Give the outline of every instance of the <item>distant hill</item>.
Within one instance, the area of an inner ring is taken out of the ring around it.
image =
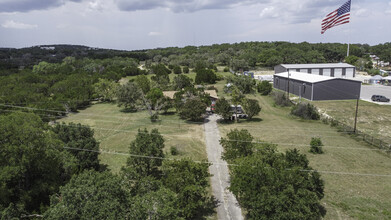
[[[127,51],[108,49],[96,48],[79,45],[67,45],[61,44],[59,45],[42,45],[18,49],[12,48],[0,48],[0,69],[8,69],[24,67],[30,67],[42,61],[50,62],[52,63],[61,62],[65,57],[70,56],[77,58],[83,58],[85,57],[93,59],[99,59],[110,58],[118,56],[135,58],[139,60],[146,60],[145,51]]]

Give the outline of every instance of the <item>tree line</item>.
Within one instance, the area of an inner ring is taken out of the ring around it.
[[[157,129],[151,131],[140,129],[134,140],[129,144],[129,156],[126,164],[119,174],[112,174],[107,167],[99,162],[99,144],[93,137],[94,132],[89,127],[78,124],[58,124],[54,126],[50,126],[42,121],[37,115],[30,113],[13,113],[0,116],[0,213],[1,219],[18,219],[29,216],[42,217],[50,219],[196,219],[203,219],[213,213],[216,205],[215,199],[209,195],[208,170],[209,164],[205,161],[199,164],[188,159],[174,160],[165,160],[166,156],[163,151],[165,141]]]

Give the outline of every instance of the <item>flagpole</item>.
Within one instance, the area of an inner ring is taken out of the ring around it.
[[[348,30],[348,38],[347,53],[347,58],[349,55],[350,45],[351,35],[350,37],[351,33],[351,20],[348,25],[349,25]],[[352,0],[350,0],[350,14],[352,14],[351,6],[352,2]],[[350,17],[351,19],[351,16]]]

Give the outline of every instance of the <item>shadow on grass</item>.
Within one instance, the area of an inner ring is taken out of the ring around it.
[[[124,108],[120,110],[120,112],[125,113],[133,113],[137,112],[137,109],[125,108]]]
[[[253,118],[251,119],[239,119],[239,121],[237,123],[246,123],[261,122],[264,120],[260,118]],[[234,120],[228,120],[220,119],[216,122],[220,124],[227,124],[227,125],[236,123],[237,122]]]

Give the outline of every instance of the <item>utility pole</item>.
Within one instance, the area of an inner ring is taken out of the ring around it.
[[[353,132],[356,133],[356,128],[357,120],[358,112],[359,100],[359,96],[357,96],[356,109],[355,115],[354,128]]]
[[[289,69],[288,70],[288,89],[287,93],[288,93],[287,97],[289,100],[289,94],[290,96],[289,91],[290,87],[289,89],[290,80],[290,76]]]

